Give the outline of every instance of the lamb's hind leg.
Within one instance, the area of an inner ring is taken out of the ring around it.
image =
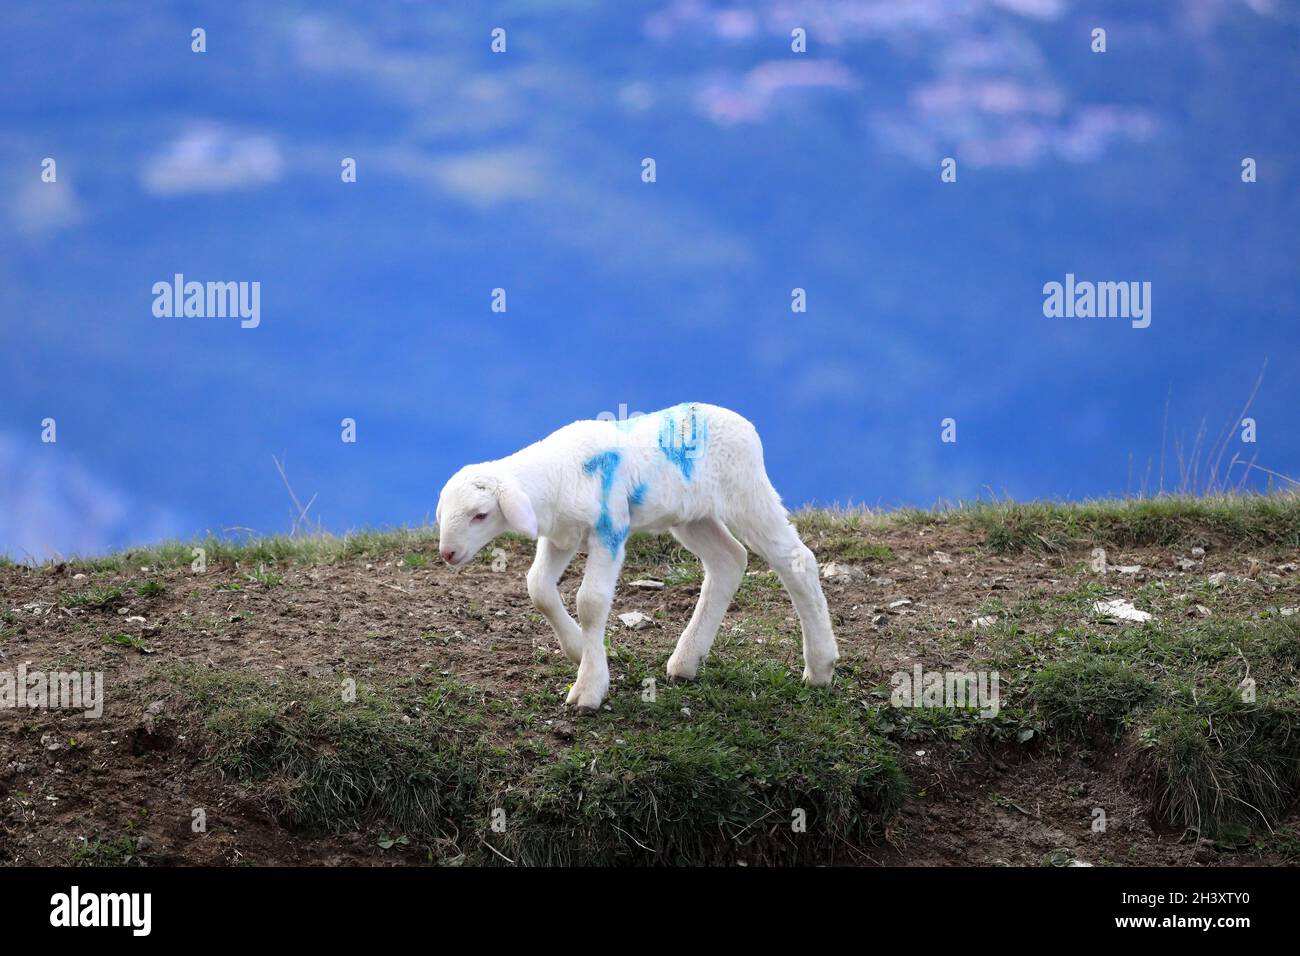
[[[760,555],[775,570],[792,600],[800,620],[805,664],[804,682],[816,686],[826,686],[832,682],[835,662],[839,656],[826,601],[821,588],[816,558],[799,537],[773,489],[769,501],[737,522],[737,530],[745,544]]]
[[[538,541],[535,559],[527,575],[528,592],[535,606],[551,625],[564,652],[570,661],[576,664],[581,662],[583,647],[581,629],[565,609],[558,587],[559,581],[576,552],[576,547],[567,549],[560,547],[547,537],[540,537]]]
[[[704,578],[699,599],[692,616],[667,664],[667,672],[671,678],[694,679],[715,638],[717,631],[743,576],[747,561],[747,551],[730,533],[722,522],[715,519],[703,519],[673,527],[672,534],[685,547],[699,557],[704,567]]]

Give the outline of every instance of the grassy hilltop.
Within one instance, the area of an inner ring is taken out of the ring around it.
[[[698,683],[670,685],[662,668],[699,595],[700,565],[668,536],[633,536],[609,631],[613,683],[607,707],[591,718],[568,715],[561,702],[574,673],[525,593],[530,542],[506,537],[460,574],[440,565],[432,529],[166,545],[95,559],[0,568],[0,669],[103,670],[107,696],[102,720],[34,709],[0,713],[8,765],[0,765],[0,861],[28,863],[891,863],[1136,864],[1282,862],[1300,855],[1295,803],[1300,781],[1300,497],[1266,496],[1055,504],[990,504],[933,512],[803,511],[794,519],[822,564],[838,572],[824,581],[843,656],[831,690],[803,688],[797,619],[778,581],[755,556]],[[960,706],[892,707],[891,676],[919,665],[926,671],[998,672],[1001,706],[994,717]],[[1120,599],[1151,618],[1123,621],[1097,605]],[[616,618],[634,609],[654,622],[634,632]],[[560,586],[570,604],[582,569],[580,557]],[[205,549],[206,571],[192,569],[193,547]],[[661,590],[629,586],[646,577],[663,583]]]

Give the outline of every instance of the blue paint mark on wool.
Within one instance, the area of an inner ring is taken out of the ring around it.
[[[596,534],[612,556],[616,556],[630,532],[630,524],[620,529],[614,525],[609,508],[609,501],[615,474],[621,461],[621,455],[614,451],[607,451],[596,455],[583,464],[584,472],[588,474],[600,473],[601,489],[600,496],[601,500],[600,514],[595,525]]]
[[[607,510],[603,510],[595,526],[595,531],[602,542],[612,556],[616,556],[630,532],[630,525],[626,526],[621,529],[615,527]]]
[[[594,456],[584,464],[584,472],[588,474],[601,473],[601,487],[602,499],[607,499],[612,486],[614,475],[621,460],[621,455],[614,451],[606,451]]]
[[[633,507],[641,505],[644,501],[645,495],[647,491],[647,484],[641,483],[634,488],[629,496],[629,506]]]
[[[707,431],[706,421],[697,414],[693,405],[681,405],[663,412],[658,441],[659,447],[664,456],[678,468],[685,479],[690,480],[697,460],[703,455]],[[680,428],[677,414],[683,415]]]

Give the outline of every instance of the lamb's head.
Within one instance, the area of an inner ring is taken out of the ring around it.
[[[485,545],[506,530],[513,530],[531,537],[538,536],[537,522],[531,502],[517,479],[504,469],[490,465],[472,465],[461,469],[446,484],[440,494],[436,512],[441,557],[451,566],[460,566],[472,559]]]

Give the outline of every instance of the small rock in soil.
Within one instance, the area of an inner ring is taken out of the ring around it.
[[[151,735],[155,734],[157,721],[163,711],[165,706],[164,701],[160,700],[156,700],[147,707],[142,718],[142,724],[147,734]]]
[[[865,572],[860,568],[836,562],[830,562],[821,569],[821,578],[828,580],[834,579],[855,580],[865,577]]]

